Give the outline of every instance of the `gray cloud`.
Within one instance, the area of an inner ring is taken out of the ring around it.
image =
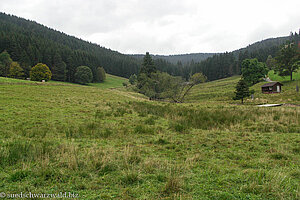
[[[268,37],[274,37],[288,35],[290,31],[295,31],[300,27],[299,20],[300,16],[298,10],[300,2],[295,0],[287,0],[283,2],[279,0],[267,1],[254,0],[250,1],[227,0],[223,1],[212,0],[208,1],[186,0],[170,0],[166,1],[160,0],[69,0],[62,1],[58,0],[48,1],[44,0],[12,0],[0,2],[0,11],[33,20],[58,30],[124,53],[144,53],[148,51],[155,54],[170,54],[200,52],[221,52],[234,50]]]

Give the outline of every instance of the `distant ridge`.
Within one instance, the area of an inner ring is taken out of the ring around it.
[[[150,55],[155,59],[163,59],[173,64],[178,64],[176,63],[180,62],[184,65],[193,62],[200,62],[218,53],[191,53],[189,54],[185,54],[171,55],[165,56],[167,55]],[[138,59],[140,59],[145,55],[139,54],[133,54],[129,56],[131,56]]]

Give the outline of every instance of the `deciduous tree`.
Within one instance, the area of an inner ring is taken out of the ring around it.
[[[98,67],[95,73],[94,81],[97,82],[104,82],[106,78],[106,74],[104,68],[102,67]]]
[[[77,67],[75,75],[75,81],[80,84],[86,84],[92,82],[93,76],[92,72],[90,68],[86,66],[80,66],[78,67]]]
[[[276,66],[275,72],[279,74],[280,76],[284,76],[289,75],[292,82],[293,78],[293,72],[295,72],[299,69],[300,65],[300,51],[296,44],[295,43],[292,43],[282,46],[277,57],[275,58],[277,63],[277,68]]]
[[[7,51],[3,51],[0,55],[0,76],[7,76],[9,75],[9,71],[10,65],[12,62],[12,60],[10,56]]]
[[[266,66],[267,66],[269,70],[275,69],[276,65],[276,60],[270,55],[269,55],[266,61]]]
[[[265,64],[266,63],[258,62],[259,61],[255,58],[253,59],[245,59],[242,63],[242,74],[244,81],[246,81],[249,85],[250,86],[255,84],[259,82],[262,78],[266,76],[268,72],[268,70]]]
[[[207,79],[207,77],[200,72],[194,74],[190,77],[189,82],[185,83],[182,84],[180,92],[177,99],[177,102],[184,102],[184,99],[185,97],[195,85],[197,85],[201,83],[204,83]]]
[[[52,74],[48,66],[47,65],[42,63],[39,63],[33,67],[30,72],[30,80],[35,81],[40,81],[44,80],[47,81],[51,80]]]
[[[10,66],[9,73],[9,77],[14,78],[20,78],[18,79],[24,78],[24,72],[22,68],[20,67],[19,63],[15,62],[12,62]]]

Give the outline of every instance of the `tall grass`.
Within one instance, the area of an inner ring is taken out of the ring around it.
[[[185,132],[190,128],[206,130],[219,129],[223,128],[236,130],[237,126],[242,130],[266,132],[276,131],[283,132],[299,132],[299,116],[297,111],[289,110],[285,110],[278,108],[272,109],[263,109],[251,107],[231,108],[233,107],[221,107],[206,109],[208,108],[193,108],[167,104],[168,105],[156,105],[144,102],[135,102],[131,104],[134,111],[135,111],[140,115],[143,113],[154,115],[158,117],[162,117],[170,120],[170,128],[178,132]]]
[[[299,199],[300,164],[299,151],[299,107],[258,108],[250,105],[241,106],[215,101],[233,89],[236,78],[206,83],[197,89],[208,93],[205,98],[214,98],[214,100],[190,104],[172,104],[164,102],[153,102],[144,100],[124,91],[74,85],[42,85],[0,84],[0,139],[0,190],[16,192],[32,191],[42,193],[54,193],[58,191],[71,191],[79,194],[80,199],[281,199]],[[197,101],[201,93],[195,91],[190,97]],[[220,95],[211,88],[222,90]]]

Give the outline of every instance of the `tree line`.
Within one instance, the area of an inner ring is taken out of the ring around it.
[[[52,79],[61,81],[76,82],[75,78],[76,68],[79,66],[88,66],[91,70],[94,76],[92,81],[96,82],[97,77],[95,75],[97,72],[99,66],[102,66],[107,73],[113,74],[118,76],[127,77],[134,73],[137,73],[139,69],[139,64],[135,59],[117,52],[113,51],[92,43],[84,41],[46,27],[35,22],[2,13],[0,13],[0,52],[7,51],[13,60],[18,62],[24,70],[25,75],[29,75],[31,67],[38,63],[44,63],[49,67],[53,74]]]
[[[46,27],[35,22],[2,13],[0,13],[0,52],[7,51],[13,60],[18,62],[24,71],[25,76],[28,77],[32,66],[38,63],[43,63],[47,65],[51,71],[53,80],[72,82],[76,82],[75,72],[78,66],[88,66],[91,70],[93,75],[92,82],[97,82],[98,67],[102,66],[107,73],[128,78],[133,74],[138,74],[142,66],[143,60],[134,58],[83,40],[65,34]],[[168,73],[173,76],[181,76],[186,82],[193,74],[201,72],[210,81],[228,77],[235,75],[241,74],[242,62],[248,58],[257,58],[259,62],[265,62],[268,57],[275,57],[280,47],[288,38],[294,41],[299,40],[299,34],[295,33],[288,37],[274,38],[255,43],[245,48],[236,51],[217,54],[205,54],[208,58],[199,62],[190,61],[190,62],[178,60],[176,64],[172,58],[172,62],[167,61],[165,57],[158,57],[158,59],[153,59],[154,64],[159,71]]]
[[[38,63],[33,67],[26,68],[22,68],[18,62],[13,61],[11,57],[7,51],[3,51],[0,55],[0,76],[13,78],[20,79],[29,79],[33,81],[43,81],[41,80],[48,81],[52,79],[57,80],[63,80],[63,73],[59,73],[59,71],[53,71],[58,68],[52,68],[52,72],[47,65],[42,63]],[[74,82],[81,84],[86,84],[92,82],[102,82],[106,79],[106,75],[105,71],[103,67],[98,67],[94,73],[92,71],[89,66],[78,66],[75,71],[74,78]]]

